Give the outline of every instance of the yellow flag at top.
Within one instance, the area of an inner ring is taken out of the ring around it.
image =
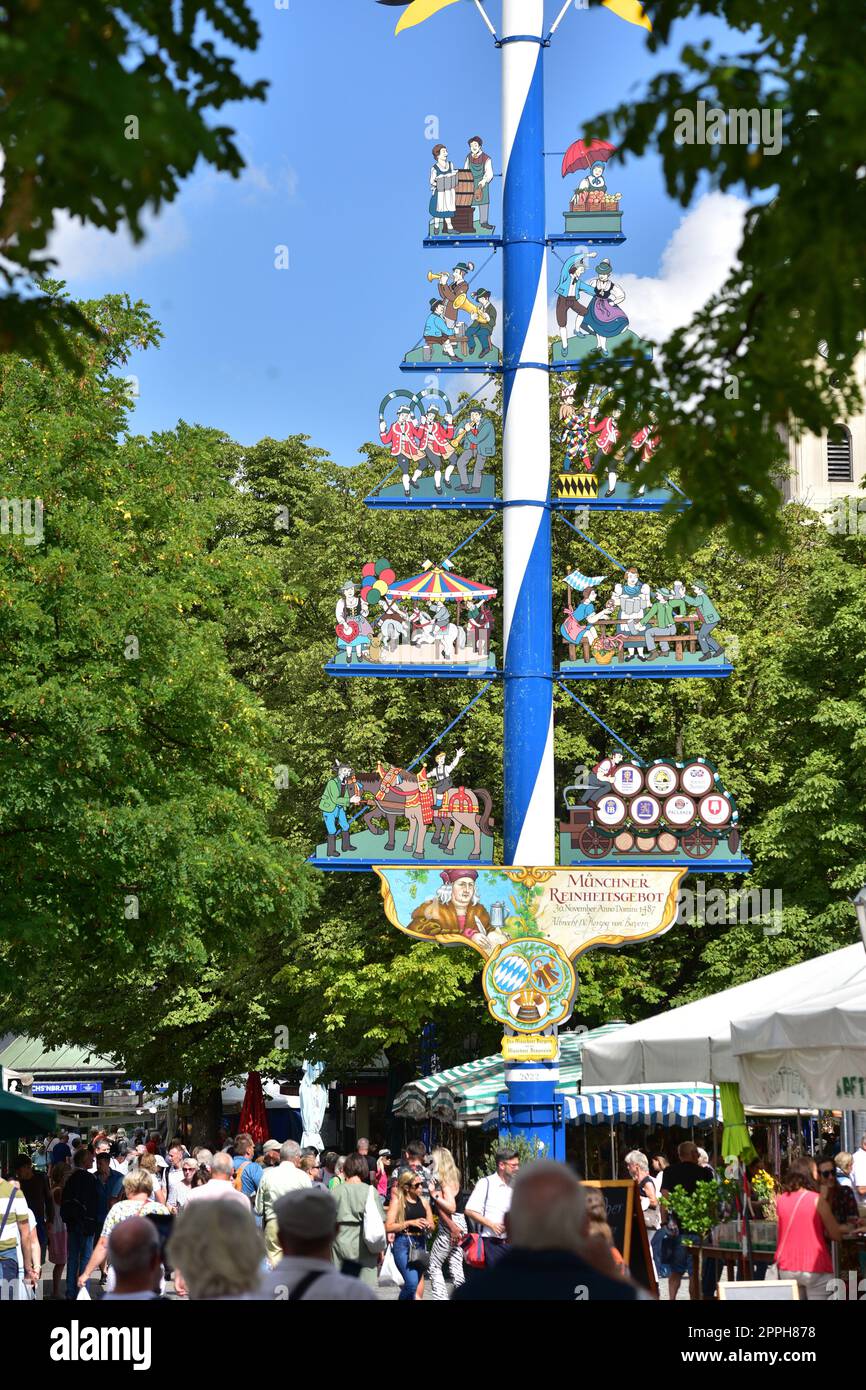
[[[456,0],[410,0],[405,11],[399,19],[395,29],[395,34],[421,23],[448,6],[456,2]]]
[[[625,21],[645,28],[651,32],[652,25],[639,0],[602,0],[603,6]]]

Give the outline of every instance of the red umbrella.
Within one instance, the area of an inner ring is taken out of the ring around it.
[[[239,1120],[239,1133],[250,1133],[255,1143],[260,1144],[269,1138],[269,1129],[260,1074],[254,1071],[249,1073]]]
[[[594,163],[600,161],[605,163],[616,150],[615,146],[601,139],[592,139],[587,143],[580,139],[571,144],[565,153],[562,164],[562,177],[581,169],[589,168]]]

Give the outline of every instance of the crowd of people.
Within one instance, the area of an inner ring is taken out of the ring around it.
[[[516,1149],[497,1150],[491,1171],[468,1183],[448,1149],[408,1141],[398,1162],[386,1148],[373,1153],[365,1138],[347,1156],[271,1139],[257,1146],[250,1134],[221,1135],[214,1148],[189,1148],[179,1135],[166,1144],[158,1133],[128,1135],[121,1129],[72,1138],[66,1133],[17,1157],[11,1177],[0,1179],[0,1274],[4,1297],[33,1297],[47,1256],[53,1268],[41,1294],[70,1299],[92,1297],[97,1285],[106,1300],[200,1299],[371,1300],[388,1288],[401,1301],[420,1301],[427,1285],[434,1300],[603,1298],[632,1299],[650,1296],[632,1278],[615,1243],[601,1190],[583,1184],[569,1165],[536,1160],[522,1168]],[[863,1225],[857,1203],[866,1201],[866,1134],[855,1155],[792,1159],[777,1199],[779,1276],[796,1280],[805,1298],[828,1297],[827,1281],[833,1270],[828,1243]],[[676,1298],[688,1263],[689,1232],[680,1230],[665,1197],[680,1187],[689,1193],[717,1176],[706,1152],[685,1141],[672,1164],[663,1154],[628,1153],[627,1169],[635,1181],[657,1272],[668,1280],[669,1298]],[[719,1271],[706,1261],[704,1294],[711,1297]]]

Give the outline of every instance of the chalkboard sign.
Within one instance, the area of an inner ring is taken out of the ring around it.
[[[622,1255],[630,1274],[635,1281],[656,1297],[658,1292],[647,1232],[637,1185],[632,1179],[622,1180],[587,1180],[583,1185],[600,1189],[604,1199],[608,1222],[613,1235],[613,1243]]]
[[[720,1301],[790,1301],[799,1299],[799,1288],[796,1280],[758,1280],[754,1281],[729,1281],[721,1282],[718,1287]]]

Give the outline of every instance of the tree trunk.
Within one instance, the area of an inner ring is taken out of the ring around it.
[[[191,1126],[191,1147],[202,1146],[213,1148],[216,1144],[222,1118],[221,1086],[219,1081],[204,1079],[202,1083],[191,1088],[189,1114]]]

